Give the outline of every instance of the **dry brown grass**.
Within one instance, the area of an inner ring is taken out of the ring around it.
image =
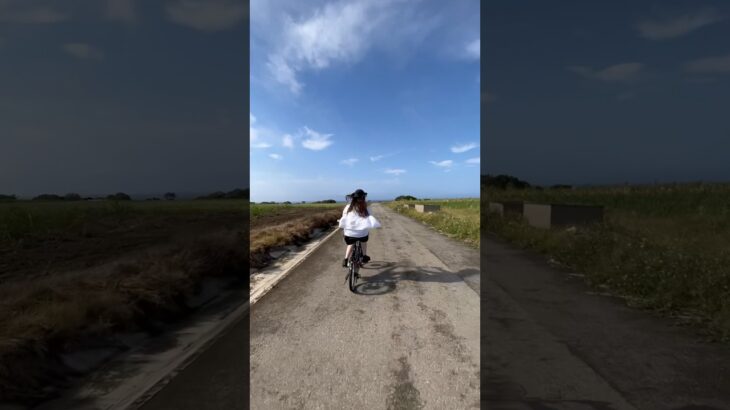
[[[202,238],[186,244],[181,244],[163,253],[143,255],[132,262],[120,265],[112,271],[97,275],[70,274],[37,279],[32,282],[7,284],[0,287],[0,402],[10,401],[32,403],[47,396],[46,386],[61,386],[68,371],[58,359],[61,355],[75,350],[94,340],[98,342],[120,331],[154,331],[156,321],[176,318],[191,309],[186,302],[198,289],[203,277],[236,275],[244,279],[248,245],[246,236],[239,232],[227,232]]]
[[[318,229],[325,229],[333,225],[341,215],[341,210],[337,209],[323,211],[313,215],[309,215],[293,219],[285,223],[276,225],[252,229],[250,239],[250,261],[251,267],[258,268],[265,266],[270,259],[267,253],[272,249],[281,246],[296,244],[300,244],[308,240],[313,230]]]

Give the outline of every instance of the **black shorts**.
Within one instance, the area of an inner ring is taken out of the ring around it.
[[[353,244],[357,241],[363,242],[367,242],[369,237],[369,235],[364,236],[366,237],[358,238],[354,237],[344,236],[345,243],[348,245],[352,245]]]

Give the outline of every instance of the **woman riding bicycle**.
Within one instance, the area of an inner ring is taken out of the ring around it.
[[[350,202],[345,207],[343,211],[342,217],[339,221],[339,227],[343,229],[344,233],[344,240],[347,245],[345,258],[343,261],[343,267],[347,267],[347,262],[351,255],[353,248],[353,244],[360,240],[363,254],[363,263],[367,263],[371,258],[367,255],[367,243],[370,229],[378,228],[382,225],[372,215],[367,205],[366,199],[367,193],[361,189],[357,189],[356,191],[346,197]]]

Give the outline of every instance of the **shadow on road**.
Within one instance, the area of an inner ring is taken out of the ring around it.
[[[480,271],[477,269],[464,269],[457,272],[448,271],[441,268],[431,267],[398,266],[395,262],[379,261],[372,261],[361,268],[360,273],[362,282],[356,286],[355,292],[362,295],[371,296],[381,295],[392,292],[397,286],[398,282],[404,281],[424,282],[447,283],[461,282],[467,277],[474,275],[478,275]],[[379,271],[375,275],[369,276],[370,271]]]

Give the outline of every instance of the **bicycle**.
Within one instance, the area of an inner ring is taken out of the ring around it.
[[[356,241],[351,255],[348,261],[348,273],[345,279],[347,283],[349,280],[349,288],[351,292],[355,293],[356,283],[357,285],[357,280],[360,276],[358,272],[359,272],[359,268],[363,266],[362,259],[363,254],[360,241]]]

